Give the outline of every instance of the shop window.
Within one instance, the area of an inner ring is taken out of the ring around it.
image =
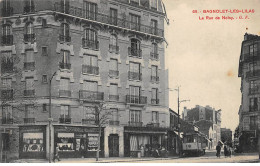
[[[23,133],[23,147],[22,151],[25,152],[44,152],[45,150],[44,146],[43,145],[43,133]]]

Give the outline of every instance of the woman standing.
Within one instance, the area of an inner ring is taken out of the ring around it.
[[[216,152],[217,150],[216,156],[220,158],[221,147],[219,142],[218,145],[216,147]]]

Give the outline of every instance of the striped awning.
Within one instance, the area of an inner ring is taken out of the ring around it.
[[[43,139],[43,133],[23,133],[23,139]]]

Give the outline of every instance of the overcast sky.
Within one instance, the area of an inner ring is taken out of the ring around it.
[[[238,67],[242,41],[245,33],[257,34],[260,35],[260,0],[170,0],[163,0],[166,7],[167,14],[170,21],[170,25],[165,25],[166,39],[169,44],[166,50],[166,59],[168,63],[169,73],[169,87],[173,89],[180,85],[180,99],[190,99],[190,102],[182,103],[180,109],[182,113],[184,105],[191,109],[196,105],[204,106],[209,105],[214,108],[222,110],[222,127],[226,127],[234,130],[238,124],[238,112],[241,100],[240,84],[241,80],[238,76]],[[235,9],[244,10],[254,9],[255,13],[240,13],[204,14],[203,10],[210,10],[213,9]],[[177,91],[170,91],[170,107],[177,111]],[[241,16],[250,18],[248,19],[223,20],[222,16],[230,16],[235,18]],[[204,17],[208,16],[213,17],[219,16],[221,20],[199,20],[199,16]],[[195,14],[191,12],[197,10],[202,12]]]

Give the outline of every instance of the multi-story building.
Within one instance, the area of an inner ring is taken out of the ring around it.
[[[241,53],[239,62],[239,66],[238,77],[241,77],[241,91],[242,95],[241,104],[239,111],[239,129],[241,134],[239,138],[239,142],[240,146],[244,152],[247,151],[253,151],[257,150],[257,144],[259,136],[260,122],[260,109],[259,100],[260,94],[259,87],[260,81],[259,77],[260,65],[259,61],[260,53],[260,37],[256,35],[248,34],[246,33],[242,42],[241,49]]]
[[[164,36],[164,8],[161,0],[24,0],[4,0],[0,2],[1,16],[1,44],[0,48],[1,54],[1,107],[0,117],[1,121],[0,132],[2,133],[1,142],[5,142],[7,146],[0,146],[2,157],[15,158],[48,158],[50,152],[52,157],[56,146],[60,149],[60,157],[89,157],[94,156],[97,150],[98,132],[95,114],[95,110],[100,103],[104,103],[107,109],[111,111],[111,117],[107,124],[102,128],[101,139],[101,156],[107,157],[126,156],[135,156],[142,145],[156,145],[165,146],[167,138],[166,128],[169,127],[168,92],[168,72],[165,67]],[[51,108],[51,118],[49,118],[49,108]],[[51,105],[49,105],[50,93],[51,91]]]
[[[216,110],[213,108],[209,106],[204,107],[202,106],[196,105],[196,107],[195,108],[187,109],[185,106],[182,115],[183,120],[187,121],[194,124],[199,127],[199,131],[203,133],[208,137],[211,142],[209,142],[208,146],[209,148],[213,148],[217,145],[220,140],[221,142],[221,134],[220,130],[221,126],[221,110]]]

